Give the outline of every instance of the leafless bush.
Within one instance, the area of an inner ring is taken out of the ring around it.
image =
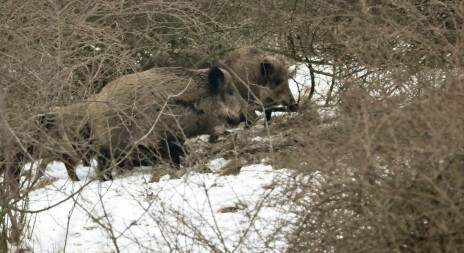
[[[23,2],[3,1],[0,30],[0,83],[1,107],[1,170],[15,159],[10,150],[20,149],[26,153],[37,129],[26,124],[37,115],[71,103],[79,102],[98,92],[107,83],[122,75],[155,66],[167,65],[202,66],[213,56],[221,56],[237,45],[253,45],[284,54],[308,69],[307,93],[302,93],[300,106],[304,115],[298,118],[276,119],[266,132],[268,136],[280,136],[273,149],[245,145],[242,152],[256,152],[251,156],[268,157],[276,167],[289,167],[309,176],[317,170],[325,177],[317,186],[303,182],[288,188],[289,192],[303,188],[303,193],[281,201],[292,204],[299,219],[292,226],[296,229],[287,235],[290,252],[341,252],[345,251],[382,252],[461,252],[464,238],[463,231],[463,135],[461,130],[463,122],[463,37],[464,7],[462,1],[380,1],[374,0],[266,1],[262,2],[232,1],[96,1],[53,1],[32,0]],[[0,183],[1,222],[0,251],[6,249],[7,227],[21,231],[21,219],[13,214],[17,200],[9,189],[10,182],[4,178]],[[319,126],[307,106],[314,106],[311,100],[315,94],[322,94],[322,105],[337,110],[330,122]],[[230,157],[240,155],[240,142],[228,145]],[[316,85],[316,78],[327,77],[324,92]],[[27,183],[23,182],[21,190],[23,196],[27,197]],[[187,61],[181,52],[195,52],[195,56],[187,53]],[[26,155],[22,163],[33,160]]]
[[[315,252],[461,252],[464,235],[462,231],[462,193],[464,176],[462,172],[463,137],[459,130],[463,123],[462,45],[455,40],[462,35],[462,4],[457,2],[419,1],[412,3],[397,1],[387,4],[381,4],[374,1],[360,1],[350,7],[342,4],[331,7],[344,13],[342,25],[335,30],[336,39],[344,38],[339,49],[342,57],[337,57],[336,85],[338,90],[334,97],[338,112],[335,123],[313,134],[317,138],[308,138],[308,143],[314,143],[311,162],[302,172],[307,173],[321,169],[326,176],[326,182],[318,186],[302,185],[308,194],[316,192],[308,202],[301,203],[299,199],[294,200],[305,208],[296,224],[297,228],[289,237],[291,245],[289,252],[298,252],[310,249]]]
[[[311,140],[319,146],[312,153],[314,160],[324,160],[306,169],[310,171],[320,170],[326,175],[326,182],[320,186],[302,185],[308,194],[316,192],[309,202],[304,202],[305,211],[301,213],[294,236],[289,237],[292,244],[289,251],[296,252],[310,248],[316,252],[338,252],[342,251],[383,252],[399,251],[416,252],[460,252],[462,248],[462,193],[464,176],[462,172],[463,137],[458,130],[463,123],[462,110],[463,88],[448,92],[441,92],[430,94],[430,98],[420,101],[416,101],[375,117],[368,112],[369,104],[361,102],[360,112],[355,119],[343,121],[343,126],[331,126],[323,131],[329,131],[329,141],[324,136],[324,132],[318,133],[316,140]]]

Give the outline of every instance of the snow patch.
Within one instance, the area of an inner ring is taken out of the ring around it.
[[[230,160],[227,160],[223,158],[216,158],[218,159],[214,159],[209,162],[208,161],[207,167],[212,170],[210,171],[217,172],[218,172],[224,167],[230,163]]]
[[[287,184],[294,178],[289,170],[275,170],[269,165],[257,164],[242,167],[240,175],[222,176],[216,173],[192,173],[180,179],[166,179],[156,183],[149,183],[149,174],[134,173],[126,177],[107,182],[89,181],[70,182],[67,178],[64,165],[60,163],[51,163],[47,169],[47,175],[55,177],[56,181],[44,188],[31,192],[29,196],[29,210],[42,212],[30,214],[31,221],[28,231],[33,231],[32,236],[25,243],[36,252],[111,252],[117,249],[121,252],[207,252],[211,250],[203,239],[216,246],[221,251],[256,252],[270,251],[264,238],[273,236],[273,251],[283,250],[286,245],[283,234],[289,229],[277,230],[296,218],[288,212],[289,207],[274,205],[276,199],[282,199]],[[207,166],[213,170],[218,170],[230,162],[221,157],[210,161]],[[87,167],[80,167],[80,176],[91,174],[91,169]]]

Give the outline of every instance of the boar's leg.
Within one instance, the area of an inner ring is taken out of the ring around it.
[[[168,159],[173,166],[177,168],[181,167],[180,166],[180,157],[184,155],[184,153],[183,149],[179,144],[179,142],[177,138],[171,135],[167,134],[165,140],[161,142],[160,148],[160,152],[163,158],[164,158]]]
[[[70,156],[66,154],[63,154],[62,157],[64,163],[69,177],[72,181],[79,181],[79,179],[76,173],[75,169],[77,165],[76,159],[74,159]]]
[[[265,110],[265,114],[267,122],[268,121],[270,121],[272,113],[272,110]]]
[[[33,185],[38,182],[38,180],[44,176],[45,172],[45,170],[48,164],[54,160],[49,157],[45,157],[47,156],[41,158],[39,163],[37,166],[36,172],[33,180],[32,185]]]
[[[82,165],[86,167],[90,167],[91,165],[91,157],[85,156],[83,157],[82,158]]]
[[[132,170],[136,167],[145,166],[153,166],[159,159],[159,155],[155,148],[148,147],[144,145],[138,144],[130,153],[126,153],[120,157],[125,157],[117,164],[118,168],[125,170]]]
[[[96,156],[97,152],[93,149],[93,142],[91,138],[89,126],[87,124],[79,133],[82,139],[79,140],[76,149],[79,153],[82,161],[83,166],[88,167],[90,167],[92,158]]]
[[[136,150],[137,158],[134,162],[134,166],[138,167],[139,166],[153,166],[159,159],[159,155],[157,151],[156,153],[156,149],[148,147],[144,145],[143,145],[138,144]]]
[[[113,178],[111,168],[109,165],[110,160],[112,157],[110,150],[106,148],[101,148],[99,153],[97,157],[98,164],[96,168],[97,175],[100,180],[105,181],[109,180],[113,180]]]

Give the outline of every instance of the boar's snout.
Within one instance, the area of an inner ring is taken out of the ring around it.
[[[293,99],[289,102],[283,102],[283,105],[289,110],[287,111],[294,112],[298,111],[299,106],[298,105],[294,99]]]
[[[240,124],[240,120],[241,116],[240,118],[234,117],[228,117],[227,120],[227,124],[230,126],[238,126],[236,125]]]

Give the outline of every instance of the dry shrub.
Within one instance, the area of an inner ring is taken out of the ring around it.
[[[464,252],[464,246],[464,170],[464,135],[461,130],[464,122],[464,94],[462,70],[463,51],[462,36],[464,15],[461,1],[374,1],[316,1],[321,11],[313,18],[322,22],[307,22],[308,30],[320,35],[297,34],[293,48],[298,53],[312,52],[319,57],[325,54],[333,56],[333,95],[333,103],[338,111],[331,123],[319,126],[306,138],[311,155],[306,165],[298,171],[309,176],[319,170],[324,178],[319,185],[303,183],[289,186],[289,192],[300,188],[306,193],[283,201],[292,203],[299,220],[292,224],[295,229],[288,236],[289,252]],[[300,39],[308,37],[318,41],[313,47],[304,47]]]
[[[276,167],[288,167],[308,175],[318,171],[325,177],[318,185],[289,185],[289,192],[299,187],[305,193],[282,201],[290,201],[299,217],[288,237],[290,252],[425,252],[463,252],[463,174],[464,156],[462,67],[464,47],[464,8],[461,0],[439,1],[418,0],[414,1],[343,0],[263,1],[174,1],[54,1],[32,0],[20,4],[16,1],[8,0],[3,2],[0,55],[0,70],[1,96],[6,98],[0,112],[6,123],[1,126],[1,137],[10,136],[16,138],[13,147],[30,142],[35,130],[22,124],[39,113],[47,112],[52,108],[83,100],[99,90],[108,82],[126,73],[153,66],[177,64],[197,65],[214,52],[224,53],[232,46],[255,45],[282,52],[310,68],[312,85],[316,75],[331,77],[329,93],[325,94],[326,104],[337,108],[338,114],[328,123],[320,125],[310,116],[277,118],[266,128],[240,132],[236,138],[228,137],[224,142],[205,148],[204,156],[192,158],[192,162],[205,163],[205,157],[224,156],[234,160],[228,173],[238,173],[242,165],[265,158]],[[0,220],[2,231],[0,235],[0,252],[6,248],[7,232],[12,204],[5,182],[0,182]],[[186,59],[181,53],[184,49],[202,53],[199,57],[189,54]],[[2,142],[0,152],[6,153],[12,147]],[[151,62],[153,56],[167,54],[166,59],[159,57]],[[258,142],[252,140],[258,136],[268,141]],[[309,94],[322,92],[313,88]]]
[[[309,249],[314,252],[462,252],[464,243],[464,195],[464,135],[461,130],[464,123],[464,90],[461,83],[450,83],[449,89],[431,91],[425,99],[406,103],[390,111],[386,110],[374,113],[368,112],[368,95],[356,99],[359,114],[345,114],[346,119],[340,119],[340,124],[326,127],[324,131],[317,134],[319,138],[314,144],[312,160],[316,162],[305,167],[310,172],[318,169],[326,175],[326,180],[321,186],[307,185],[301,186],[313,199],[303,203],[304,211],[298,213],[300,218],[294,225],[298,228],[288,237],[291,243],[290,252],[299,252]],[[301,200],[294,199],[296,205]]]

